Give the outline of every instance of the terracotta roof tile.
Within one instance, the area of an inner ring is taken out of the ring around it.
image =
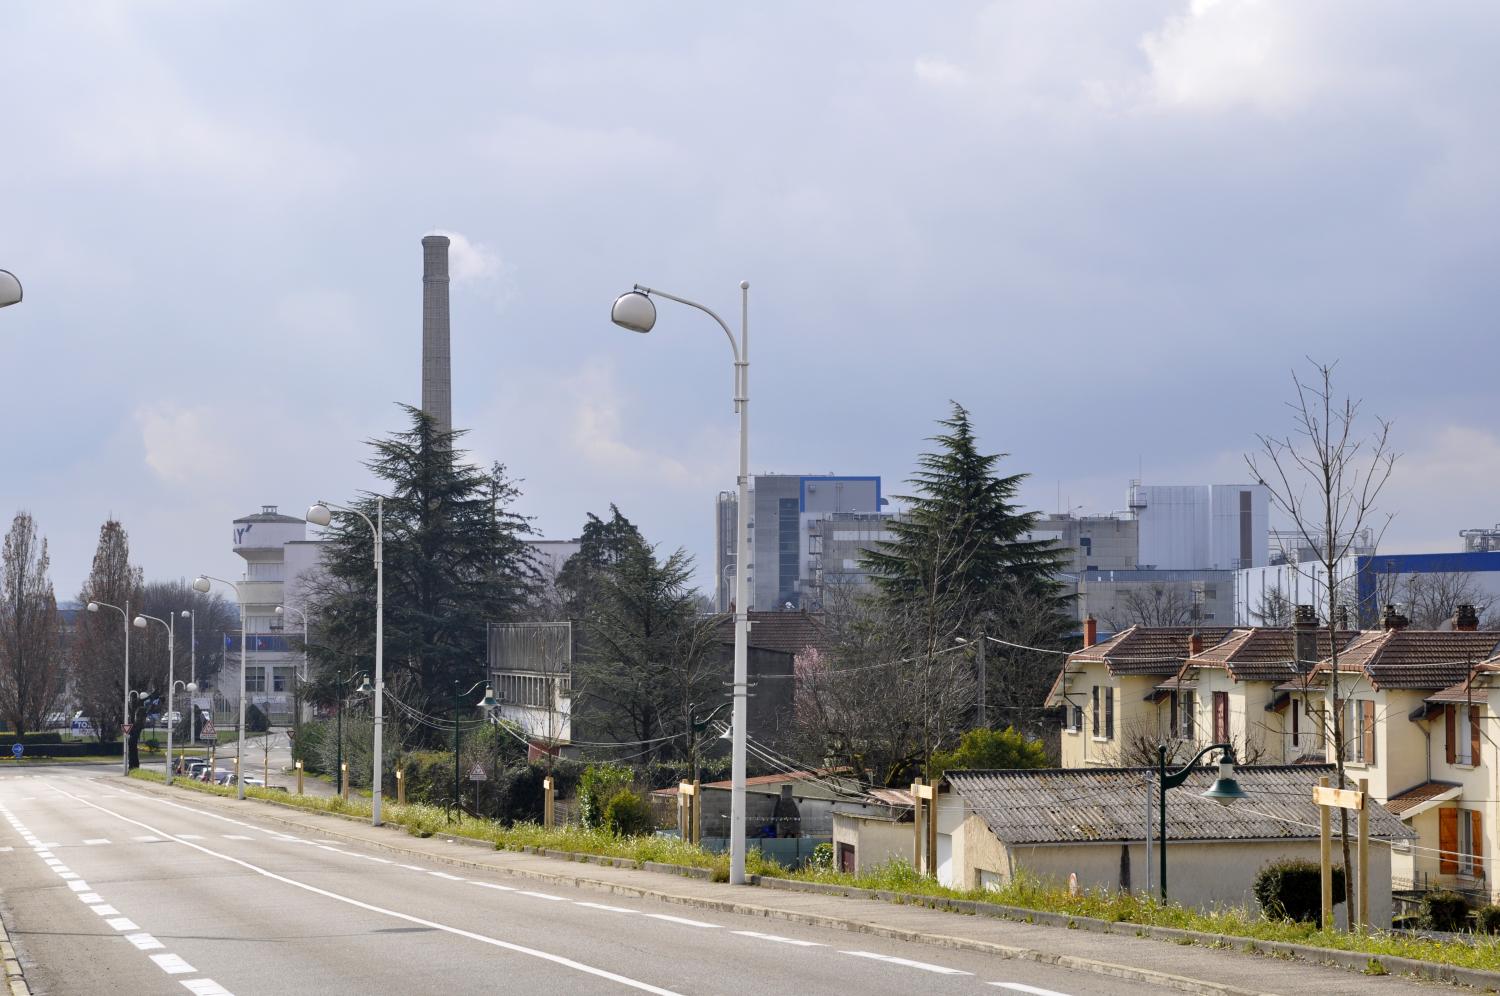
[[[1288,628],[1257,627],[1235,630],[1220,643],[1189,659],[1184,666],[1184,670],[1206,667],[1224,668],[1233,681],[1280,681],[1297,676],[1295,642],[1295,630]],[[1317,662],[1331,656],[1329,632],[1320,627],[1317,631],[1318,647],[1316,658],[1306,663],[1308,672],[1316,666]],[[1338,646],[1344,647],[1361,635],[1357,631],[1339,631]]]
[[[1150,674],[1169,675],[1175,674],[1189,654],[1189,642],[1195,628],[1189,626],[1171,627],[1152,627],[1134,626],[1100,643],[1074,652],[1068,659],[1069,665],[1092,662],[1104,662],[1112,675]],[[1216,646],[1232,632],[1228,627],[1198,627],[1204,647]]]
[[[809,647],[828,649],[828,637],[820,618],[803,611],[765,612],[752,611],[748,614],[750,622],[749,647],[794,655]],[[718,635],[720,642],[733,644],[734,639],[734,619],[729,615],[719,626]]]
[[[1443,689],[1466,680],[1472,667],[1495,656],[1500,645],[1500,631],[1439,631],[1403,629],[1371,631],[1363,634],[1340,652],[1338,664],[1340,672],[1353,671],[1364,672],[1375,689]],[[1330,663],[1324,661],[1319,670],[1326,671]]]
[[[1394,815],[1399,817],[1433,800],[1437,799],[1461,789],[1460,783],[1439,781],[1429,781],[1391,796],[1384,805]]]

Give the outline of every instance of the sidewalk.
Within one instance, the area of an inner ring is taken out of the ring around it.
[[[1452,990],[1450,986],[1391,976],[1369,976],[1306,962],[1120,934],[1105,934],[958,914],[873,900],[723,884],[665,872],[616,867],[493,849],[482,842],[447,837],[415,838],[396,826],[374,827],[362,821],[302,811],[252,800],[237,801],[134,781],[130,788],[199,807],[387,851],[473,869],[736,914],[752,915],[1045,963],[1159,986],[1165,989],[1222,996],[1269,993],[1285,996],[1363,996],[1385,993]]]

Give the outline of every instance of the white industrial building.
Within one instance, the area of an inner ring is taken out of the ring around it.
[[[1269,490],[1265,485],[1146,485],[1132,481],[1128,501],[1129,509],[1138,524],[1138,567],[1174,570],[1190,569],[1235,570],[1267,565],[1270,559]]]

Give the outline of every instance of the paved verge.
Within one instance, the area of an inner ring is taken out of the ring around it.
[[[1140,937],[1098,933],[972,916],[844,896],[747,888],[662,872],[615,867],[494,849],[481,841],[449,837],[415,838],[396,826],[373,827],[363,821],[250,800],[244,802],[133,780],[128,788],[207,810],[237,814],[391,852],[417,855],[447,864],[725,912],[752,915],[1042,963],[1208,996],[1263,994],[1326,996],[1437,989],[1438,985],[1394,977],[1367,977],[1320,965]]]

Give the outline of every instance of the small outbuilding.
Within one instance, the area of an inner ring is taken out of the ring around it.
[[[1153,852],[1148,872],[1146,837],[1149,817],[1154,849],[1160,813],[1154,771],[1144,767],[950,772],[940,788],[937,806],[937,873],[941,883],[958,888],[998,887],[1022,873],[1063,885],[1075,874],[1080,888],[1144,892],[1154,879],[1160,856]],[[1259,869],[1280,858],[1319,859],[1319,808],[1311,799],[1321,777],[1335,778],[1331,765],[1239,766],[1235,774],[1247,798],[1227,806],[1201,796],[1217,779],[1217,766],[1195,768],[1185,783],[1167,792],[1168,884],[1172,901],[1203,908],[1232,905],[1254,908],[1253,881]],[[1370,914],[1372,924],[1391,922],[1391,844],[1409,842],[1416,835],[1394,815],[1371,799]]]

